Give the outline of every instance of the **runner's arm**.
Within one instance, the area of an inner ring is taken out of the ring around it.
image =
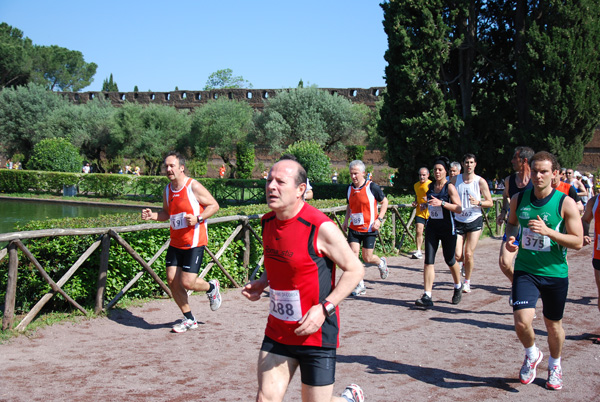
[[[585,246],[591,244],[592,240],[589,234],[589,227],[591,222],[593,218],[593,206],[597,199],[599,195],[596,195],[587,203],[584,214],[581,218],[584,233],[584,237],[583,244]]]
[[[581,221],[580,215],[574,200],[569,197],[565,197],[562,206],[562,213],[565,224],[566,233],[562,233],[548,227],[538,214],[537,219],[531,219],[528,224],[529,229],[534,232],[548,237],[560,245],[569,248],[577,250],[581,249],[583,245],[583,227]]]
[[[485,179],[481,178],[480,179],[480,190],[483,196],[484,200],[481,201],[481,208],[489,208],[493,206],[493,202],[490,190],[488,185]]]
[[[343,272],[333,290],[325,299],[336,306],[350,294],[364,276],[364,268],[361,262],[351,249],[342,233],[333,222],[325,222],[320,226],[317,238],[317,247],[320,253],[326,256],[336,264]],[[310,308],[299,322],[300,326],[295,331],[296,335],[301,336],[309,335],[317,331],[326,319],[322,304],[320,303]]]
[[[149,220],[164,221],[169,220],[170,217],[167,211],[168,211],[166,196],[166,190],[163,194],[163,205],[162,210],[157,212],[153,212],[150,208],[143,209],[142,211],[141,218],[144,220]]]
[[[201,214],[202,219],[205,220],[215,214],[220,208],[218,202],[214,198],[210,192],[200,183],[195,179],[192,184],[192,189],[198,201],[204,208],[203,212]]]

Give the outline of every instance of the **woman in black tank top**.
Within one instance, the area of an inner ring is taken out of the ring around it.
[[[424,295],[415,302],[418,307],[433,307],[431,293],[435,276],[434,263],[439,243],[441,240],[445,262],[450,268],[455,286],[452,303],[458,305],[462,296],[462,288],[460,272],[460,267],[455,258],[456,238],[454,227],[454,221],[452,213],[460,213],[462,209],[459,195],[456,189],[446,178],[449,162],[446,157],[439,157],[434,164],[433,170],[434,180],[430,185],[427,193],[429,216],[425,230]]]

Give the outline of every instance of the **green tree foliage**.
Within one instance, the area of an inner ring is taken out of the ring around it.
[[[364,127],[366,122],[365,109],[336,94],[331,94],[315,87],[298,88],[282,91],[275,97],[266,102],[263,113],[257,115],[255,121],[256,129],[251,136],[252,141],[266,147],[274,154],[280,153],[288,146],[299,141],[313,141],[320,145],[326,152],[343,151],[346,145],[364,142],[366,135]]]
[[[366,147],[361,145],[351,145],[347,147],[347,162],[349,163],[355,160],[362,160],[366,149]]]
[[[89,85],[92,81],[97,68],[96,63],[86,63],[81,52],[71,50],[57,46],[41,46],[33,45],[31,40],[23,36],[23,32],[5,23],[0,23],[0,89],[7,87],[14,87],[32,82],[43,86],[50,90],[77,91]]]
[[[43,85],[50,90],[71,91],[75,92],[90,85],[96,72],[97,64],[85,62],[83,55],[81,52],[53,45],[51,46],[35,46],[34,55],[34,65],[32,75],[33,82]]]
[[[113,74],[111,73],[109,79],[105,79],[103,82],[102,91],[105,92],[117,92],[119,91],[117,83],[113,81]]]
[[[187,139],[190,147],[196,155],[206,155],[207,151],[206,147],[212,147],[215,154],[219,155],[234,172],[236,168],[232,160],[235,154],[237,143],[245,142],[249,132],[253,126],[253,109],[248,103],[220,98],[216,100],[212,100],[200,108],[196,108],[192,114],[190,135]]]
[[[461,121],[454,113],[455,102],[444,90],[440,83],[440,68],[448,58],[449,46],[447,40],[448,28],[443,19],[443,0],[438,0],[428,2],[424,1],[404,2],[391,1],[382,4],[385,16],[384,29],[388,37],[389,48],[384,56],[388,63],[386,70],[387,90],[384,94],[384,104],[381,110],[380,130],[387,138],[390,165],[411,171],[416,167],[428,161],[435,155],[448,149],[450,143],[455,140]]]
[[[3,22],[0,25],[0,90],[6,87],[13,87],[26,84],[29,80],[32,67],[32,58],[33,46],[31,40],[23,36],[23,32]]]
[[[18,153],[23,153],[27,158],[32,150],[34,145],[44,138],[44,134],[37,129],[38,125],[45,120],[52,111],[64,105],[68,102],[60,96],[39,85],[29,84],[25,86],[15,88],[6,88],[0,92],[0,137],[9,154]]]
[[[70,103],[62,105],[48,113],[47,117],[37,125],[37,132],[42,138],[62,137],[66,138],[79,149],[86,159],[93,163],[99,172],[105,173],[108,169],[106,157],[113,158],[119,155],[111,155],[109,150],[114,139],[115,123],[113,117],[116,111],[109,100],[98,97],[93,100],[84,104],[76,105]]]
[[[285,152],[294,155],[298,161],[306,170],[308,178],[311,182],[330,182],[331,174],[331,163],[329,158],[325,153],[322,147],[317,143],[313,141],[300,141],[288,147]]]
[[[236,170],[235,174],[236,178],[243,179],[251,179],[255,163],[255,153],[254,146],[250,144],[245,141],[241,141],[236,144]]]
[[[575,165],[581,160],[583,147],[591,138],[599,116],[600,69],[597,46],[600,41],[600,4],[592,0],[574,2],[504,1],[494,2],[437,0],[433,1],[418,0],[410,2],[387,1],[382,4],[384,11],[384,28],[388,38],[386,77],[387,85],[378,131],[388,140],[390,165],[402,171],[414,171],[420,166],[429,166],[436,154],[445,154],[456,160],[468,151],[478,155],[478,167],[489,177],[506,172],[513,149],[518,145],[528,145],[537,150],[547,150],[556,154],[563,165]]]
[[[219,70],[210,74],[208,78],[205,86],[203,90],[224,89],[247,88],[252,88],[252,84],[241,76],[233,76],[233,71],[228,68]]]
[[[144,106],[128,103],[115,112],[115,133],[108,151],[110,157],[122,155],[130,157],[143,159],[146,166],[146,174],[159,175],[164,157],[170,150],[176,149],[181,137],[188,134],[190,130],[190,119],[187,112],[180,112],[170,106],[156,105]]]
[[[518,57],[517,84],[523,87],[524,96],[516,96],[519,121],[516,136],[536,150],[548,150],[557,155],[562,165],[574,167],[581,161],[584,147],[593,137],[593,131],[599,122],[600,112],[600,59],[598,51],[600,40],[600,3],[593,0],[585,0],[576,2],[542,2],[530,5],[529,13],[525,16],[525,31],[522,39],[524,47]]]
[[[77,148],[66,139],[62,138],[48,138],[41,141],[34,146],[31,157],[27,163],[26,168],[32,170],[36,170],[62,172],[80,172],[82,165],[82,160]]]

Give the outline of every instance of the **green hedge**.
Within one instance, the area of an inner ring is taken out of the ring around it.
[[[103,174],[63,173],[36,171],[0,169],[0,193],[22,193],[33,192],[57,194],[61,194],[64,185],[77,185],[81,194],[116,199],[126,197],[137,197],[152,202],[161,202],[164,189],[169,182],[168,178],[164,176],[139,176],[119,174]],[[266,181],[262,179],[225,179],[199,178],[198,180],[205,186],[218,201],[224,205],[262,204],[265,200],[265,189]],[[317,183],[311,182],[316,199],[345,199],[349,184]],[[386,193],[398,194],[394,188],[385,188]]]
[[[27,246],[53,279],[57,282],[92,243],[97,240],[99,236],[59,236],[54,238],[31,239],[26,242]],[[110,227],[141,224],[139,212],[92,218],[70,218],[31,222],[17,228],[18,231],[58,228]],[[95,299],[100,253],[99,247],[65,285],[64,290],[79,303],[87,307],[92,307]],[[33,306],[50,288],[41,277],[33,265],[20,254],[16,312],[22,313],[30,310]],[[106,300],[110,300],[142,269],[125,250],[112,239],[106,293]],[[243,239],[236,239],[219,259],[222,264],[238,283],[243,283],[247,274],[251,273],[262,255],[262,245],[251,236],[251,243],[249,273],[242,266],[244,247]],[[169,230],[159,228],[137,232],[121,233],[122,237],[147,261],[155,254],[169,237]],[[163,292],[147,273],[126,293],[125,298],[140,298],[162,296]],[[215,254],[234,230],[238,222],[209,224],[209,247]],[[390,211],[381,230],[383,242],[376,242],[375,252],[379,255],[397,254],[391,247],[393,229]],[[222,208],[216,216],[253,215],[269,212],[265,204]],[[0,301],[5,299],[8,265],[8,257],[0,261]],[[309,204],[321,209],[347,205],[345,199],[331,200],[313,200]],[[45,309],[55,310],[71,310],[68,304],[60,295],[55,295]],[[225,288],[232,285],[216,264],[207,275],[207,279],[217,278]],[[152,267],[166,283],[163,253]],[[413,198],[389,196],[390,205],[409,203]],[[401,251],[407,252],[414,249],[414,244],[407,235]],[[400,243],[403,228],[398,221],[396,229],[396,245]],[[410,218],[411,208],[402,208],[400,212],[405,222]],[[252,228],[261,235],[261,223],[256,219],[251,221]],[[206,253],[203,267],[212,260]],[[343,223],[344,213],[339,212],[338,219]]]
[[[26,245],[54,281],[58,281],[92,243],[98,240],[98,236],[59,236],[46,238],[27,240]],[[102,216],[98,218],[69,218],[31,222],[17,228],[17,231],[36,230],[56,228],[113,227],[141,224],[140,214],[136,212],[123,214]],[[20,254],[16,311],[20,313],[28,311],[46,293],[50,291],[50,287],[41,277],[33,264]],[[99,247],[75,273],[63,288],[74,300],[85,306],[93,306],[96,292],[100,252]],[[123,248],[111,240],[106,292],[106,300],[112,299],[142,268]],[[122,237],[147,261],[158,251],[169,237],[169,229],[158,228],[137,232],[120,233]],[[244,246],[243,239],[232,242],[219,260],[238,283],[244,283],[246,272],[242,265]],[[148,274],[144,274],[140,279],[126,294],[125,298],[139,298],[161,296],[163,292]],[[209,247],[215,254],[234,230],[238,222],[209,225]],[[4,258],[0,263],[0,301],[5,299],[6,286],[8,271],[8,258]],[[231,287],[231,282],[215,264],[206,279],[218,278],[223,287]],[[251,242],[250,270],[255,267],[262,253],[262,246],[255,241]],[[59,295],[55,295],[45,309],[58,310],[70,309],[69,304]],[[236,214],[252,214],[266,212],[263,208],[236,209],[220,212],[224,216]],[[164,252],[152,267],[166,284]],[[260,234],[262,230],[258,219],[251,223],[255,231]],[[212,260],[206,253],[203,267]]]

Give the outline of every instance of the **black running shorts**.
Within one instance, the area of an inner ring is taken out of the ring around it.
[[[368,249],[375,249],[375,243],[378,232],[360,232],[350,229],[348,231],[348,239],[347,237],[349,243],[357,243],[361,244],[363,248]]]
[[[465,223],[455,220],[455,227],[456,233],[460,235],[464,235],[464,234],[481,230],[483,226],[483,216],[481,216],[474,220],[475,221]]]
[[[182,267],[183,272],[198,274],[202,263],[204,250],[204,246],[187,249],[181,249],[169,246],[167,250],[166,261],[166,267],[173,266]]]
[[[562,320],[568,291],[568,278],[561,278],[542,276],[530,274],[526,272],[515,270],[514,275],[512,289],[513,311],[528,308],[535,308],[538,298],[542,299],[544,317],[553,321],[557,321]]]
[[[313,346],[287,345],[277,342],[266,336],[265,336],[260,350],[265,352],[279,355],[295,359],[299,362],[302,383],[311,386],[324,386],[333,384],[335,382],[336,348],[326,348]]]

